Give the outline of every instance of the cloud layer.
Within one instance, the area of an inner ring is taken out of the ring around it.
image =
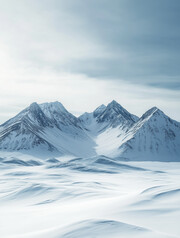
[[[0,107],[0,121],[2,122],[33,101],[40,102],[58,100],[65,104],[72,112],[79,113],[87,109],[92,110],[101,103],[107,103],[114,98],[132,112],[140,115],[148,108],[155,105],[159,107],[175,119],[180,120],[179,106],[180,92],[180,33],[179,29],[180,15],[180,4],[179,0],[170,1],[166,0],[153,1],[133,0],[89,0],[85,1],[79,0],[75,1],[71,0],[45,0],[41,1],[29,0],[19,0],[18,3],[12,0],[0,1],[0,80],[1,84]]]

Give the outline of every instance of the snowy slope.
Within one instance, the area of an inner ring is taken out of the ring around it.
[[[120,124],[129,125],[127,126],[131,125],[138,120],[138,117],[130,113],[125,109],[118,103],[114,100],[112,102],[107,105],[106,109],[102,111],[102,112],[97,115],[97,120],[99,123],[108,122],[111,127],[115,127],[119,125]]]
[[[120,124],[116,127],[110,127],[98,134],[95,140],[97,145],[96,150],[97,154],[102,154],[107,156],[116,157],[122,157],[134,160],[148,160],[171,161],[180,161],[180,123],[171,119],[158,109],[155,107],[146,112],[141,118],[134,123],[128,123],[129,121],[125,123]]]
[[[111,128],[121,127],[121,129],[126,130],[126,129],[131,127],[138,119],[139,118],[130,113],[119,104],[115,101],[114,100],[106,106],[102,105],[95,110],[94,112],[90,113],[85,113],[79,117],[80,120],[83,125],[87,130],[88,131],[96,136],[109,128],[113,129]]]
[[[128,112],[114,101],[106,106],[102,105],[93,112],[84,114],[77,118],[67,111],[59,102],[40,104],[34,103],[14,117],[0,126],[0,208],[1,212],[0,221],[0,237],[7,238],[118,238],[180,238],[180,232],[179,226],[180,212],[180,163],[175,162],[169,163],[161,161],[180,161],[180,123],[171,119],[157,108],[153,108],[148,111],[139,119]],[[152,160],[150,161],[123,161],[122,156],[131,160]]]
[[[63,127],[63,130],[65,126],[74,126],[80,128],[81,128],[81,126],[79,120],[73,115],[67,111],[61,103],[56,101],[57,102],[49,103],[44,103],[39,105],[41,109],[49,120],[61,130]]]
[[[103,156],[99,156],[91,158],[75,158],[59,157],[46,160],[18,152],[13,152],[9,153],[0,151],[0,209],[1,213],[0,220],[0,237],[5,238],[119,238],[180,238],[180,232],[179,226],[180,212],[180,163],[152,162],[121,162],[117,159],[114,159]]]
[[[49,150],[61,154],[72,154],[78,156],[89,156],[95,154],[93,148],[94,142],[84,131],[80,126],[79,120],[70,113],[59,103],[55,102],[56,103],[48,103],[39,105],[36,103],[31,104],[30,106],[21,112],[16,116],[5,123],[0,127],[0,149],[11,150],[25,150],[34,149],[38,147],[40,151],[41,150]]]
[[[41,147],[42,149],[55,150],[54,146],[40,136],[40,132],[41,133],[43,128],[50,127],[52,128],[53,126],[51,122],[45,115],[38,105],[37,103],[32,103],[30,106],[18,114],[18,115],[1,125],[0,130],[0,148],[2,149],[13,150],[18,150],[25,149],[27,150],[36,147]]]
[[[137,122],[138,118],[138,117],[130,113],[119,104],[115,101],[114,100],[106,106],[102,105],[95,110],[94,112],[90,113],[85,113],[81,116],[79,118],[89,134],[92,135],[96,143],[96,145],[95,149],[97,154],[112,156],[118,152],[118,148],[121,144],[121,137],[124,137],[130,128]]]
[[[146,112],[132,128],[128,132],[124,138],[122,144],[119,149],[121,154],[129,158],[139,160],[148,160],[146,159],[155,160],[164,160],[162,161],[169,160],[167,161],[176,160],[180,160],[180,123],[171,119],[167,116],[160,110],[155,107]]]
[[[171,119],[161,111],[155,107],[148,111],[140,118],[130,113],[114,100],[106,106],[102,105],[91,113],[85,113],[78,118],[67,111],[62,104],[58,102],[38,104],[34,103],[14,117],[0,126],[0,150],[5,150],[9,151],[14,150],[32,150],[47,151],[55,153],[59,155],[71,155],[81,157],[88,157],[96,155],[104,155],[112,157],[123,157],[136,160],[151,160],[176,161],[180,161],[180,123]]]
[[[87,131],[88,134],[94,137],[98,135],[97,134],[103,129],[106,128],[107,124],[108,123],[103,123],[99,124],[97,119],[99,115],[100,115],[105,111],[106,107],[105,105],[101,105],[94,111],[90,113],[85,112],[84,114],[83,114],[78,118],[81,123],[83,128]]]

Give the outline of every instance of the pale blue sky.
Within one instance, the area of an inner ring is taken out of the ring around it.
[[[4,121],[15,114],[33,101],[42,102],[59,100],[71,111],[78,114],[86,110],[91,111],[100,104],[105,104],[114,99],[131,112],[139,116],[152,106],[157,106],[174,119],[180,120],[180,29],[180,0],[156,0],[147,1],[141,0],[75,0],[21,0],[17,1],[9,0],[4,1],[0,0],[0,79],[1,83],[0,106],[0,122]]]

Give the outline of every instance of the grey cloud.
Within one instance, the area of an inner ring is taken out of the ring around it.
[[[85,1],[81,0],[61,0],[25,1],[19,0],[18,4],[11,0],[7,0],[5,3],[1,3],[1,8],[3,24],[1,26],[1,35],[8,44],[11,49],[14,58],[21,58],[21,62],[26,63],[31,67],[46,68],[48,67],[61,72],[81,73],[98,78],[109,79],[122,79],[130,82],[149,85],[156,87],[179,89],[180,75],[180,69],[179,65],[180,59],[180,33],[179,29],[180,15],[180,0],[175,0],[171,1],[167,0],[153,0],[149,1],[139,0],[89,0]]]
[[[72,71],[78,72],[80,71],[94,77],[115,78],[122,78],[126,80],[149,85],[167,87],[171,86],[172,89],[177,89],[180,82],[180,69],[179,65],[180,59],[180,33],[179,29],[180,15],[180,2],[177,0],[173,1],[163,0],[142,1],[144,0],[115,0],[113,1],[91,1],[85,2],[79,1],[73,10],[74,14],[79,14],[87,29],[93,35],[102,43],[111,54],[108,58],[97,58],[78,60],[71,62],[70,66]]]

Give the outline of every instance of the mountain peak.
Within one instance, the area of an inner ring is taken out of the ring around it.
[[[108,106],[111,107],[122,107],[119,103],[114,100],[110,102],[107,106],[108,108]]]
[[[40,104],[40,106],[43,111],[46,110],[44,111],[49,110],[59,112],[67,112],[67,110],[65,108],[60,102],[56,101],[54,102],[49,102]]]
[[[119,156],[130,158],[139,158],[147,156],[163,158],[167,155],[169,160],[170,157],[179,158],[180,154],[180,123],[173,120],[156,107],[150,109],[139,119],[124,108],[114,100],[107,105],[100,105],[94,112],[84,114],[77,118],[67,111],[61,103],[57,101],[49,103],[38,104],[35,102],[26,108],[17,115],[1,125],[0,132],[0,149],[12,150],[40,148],[52,151],[56,150],[63,154],[71,154],[81,156],[93,155],[97,153],[106,155]]]
[[[106,110],[114,110],[117,114],[118,112],[118,114],[122,112],[123,113],[130,113],[128,111],[117,102],[114,100],[112,101],[108,104],[106,108],[108,109]]]
[[[63,105],[60,102],[57,101],[53,102],[40,104],[40,106],[42,110],[46,116],[48,118],[60,129],[64,126],[79,126],[79,121],[74,115],[67,111]]]
[[[38,104],[36,103],[38,102],[34,102],[31,104],[30,105],[28,109],[29,109],[29,112],[35,112],[36,110],[36,112],[40,110],[40,108]]]
[[[100,110],[101,109],[102,110],[106,108],[107,107],[103,104],[101,105],[97,108],[96,107],[95,112],[96,110]]]
[[[155,106],[153,107],[152,108],[148,110],[149,114],[151,114],[157,111],[158,110],[160,110]]]
[[[97,108],[95,109],[93,113],[94,117],[96,117],[106,109],[106,106],[103,104],[101,105]]]
[[[161,111],[161,110],[156,107],[153,107],[147,111],[142,115],[141,119],[143,120],[152,116],[156,114],[166,115]]]
[[[127,123],[132,124],[136,121],[137,121],[137,117],[131,114],[118,103],[114,100],[108,104],[107,107],[106,106],[100,115],[99,114],[98,121],[101,122],[109,121],[111,122],[113,126],[115,126],[119,125],[120,122],[121,124],[126,121]]]

